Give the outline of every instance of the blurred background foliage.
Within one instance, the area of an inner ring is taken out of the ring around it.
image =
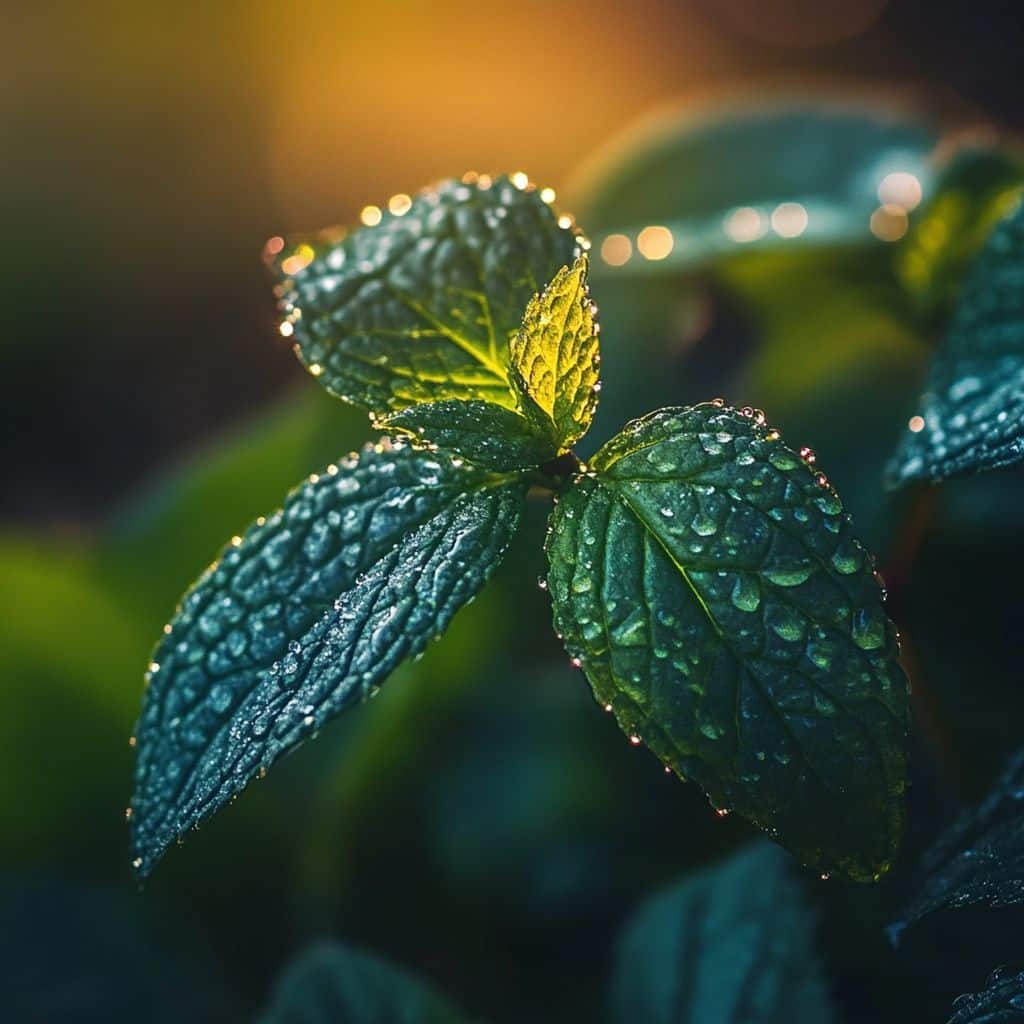
[[[503,1022],[600,1018],[616,929],[643,896],[750,837],[743,822],[715,818],[697,790],[672,781],[601,713],[550,633],[548,597],[537,590],[545,507],[536,503],[498,577],[421,662],[404,667],[371,705],[336,723],[171,856],[140,895],[128,880],[123,814],[133,765],[129,739],[150,649],[180,594],[229,536],[278,504],[290,485],[370,436],[367,421],[308,382],[280,336],[259,250],[269,235],[357,219],[361,206],[465,170],[526,170],[577,216],[595,245],[593,291],[601,309],[605,388],[591,447],[648,408],[721,396],[764,409],[793,445],[810,444],[881,559],[913,683],[916,720],[912,828],[902,869],[875,889],[807,883],[824,916],[820,950],[845,1020],[937,1019],[992,966],[968,928],[896,956],[883,937],[919,851],[963,798],[977,797],[1016,745],[1024,706],[1014,645],[1021,629],[1023,473],[1008,471],[893,498],[880,489],[881,468],[914,403],[922,369],[956,294],[963,268],[1022,181],[1018,19],[1015,10],[860,0],[843,3],[660,2],[517,5],[497,11],[465,3],[134,5],[100,1],[12,9],[0,42],[0,289],[0,377],[4,382],[5,487],[0,495],[0,936],[0,972],[18,1020],[246,1019],[264,1002],[272,976],[313,937],[343,937],[428,976],[474,1014]],[[888,204],[878,185],[891,171],[914,175],[920,201]],[[957,957],[962,973],[940,971],[941,957]]]

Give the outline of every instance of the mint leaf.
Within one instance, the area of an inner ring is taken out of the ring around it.
[[[890,868],[903,830],[908,686],[898,663],[895,631],[885,614],[871,556],[856,540],[839,499],[824,479],[750,409],[749,415],[708,403],[654,413],[633,423],[601,449],[554,510],[547,545],[555,627],[591,681],[595,695],[636,743],[645,742],[678,776],[694,778],[720,810],[737,810],[819,870],[862,880],[873,879]]]
[[[427,437],[432,444],[457,453],[481,466],[500,471],[536,468],[553,457],[557,447],[540,433],[519,413],[486,401],[451,400],[417,405],[374,420],[380,430],[411,437],[418,443]]]
[[[815,920],[783,851],[766,843],[755,843],[714,868],[696,874],[650,900],[627,926],[618,956],[613,994],[616,1021],[626,1024],[641,1020],[647,1024],[775,1024],[786,1020],[803,1024],[829,1024],[834,1018],[815,949]]]
[[[309,949],[292,963],[275,986],[268,1008],[259,1019],[261,1024],[456,1024],[467,1019],[445,999],[408,973],[382,960],[336,944],[323,944]]]
[[[1024,206],[1019,205],[1015,213],[1000,222],[972,267],[948,334],[931,363],[924,393],[887,473],[890,486],[897,487],[915,480],[939,481],[954,475],[1014,465],[1024,459]]]
[[[985,989],[979,993],[961,995],[953,1003],[953,1014],[946,1024],[999,1024],[1003,1022],[1018,1021],[1024,1018],[1024,971],[1017,967],[1006,966],[998,968],[987,978]]]
[[[519,329],[522,312],[531,296],[564,265],[573,261],[579,246],[571,229],[560,227],[554,213],[533,188],[521,190],[504,176],[486,186],[450,181],[418,195],[404,215],[385,213],[379,225],[356,230],[339,241],[306,241],[282,251],[275,265],[282,278],[281,303],[301,360],[330,392],[380,415],[420,403],[453,399],[489,401],[514,410],[517,399],[508,381],[509,339]]]
[[[185,597],[154,653],[137,738],[136,786],[132,806],[134,869],[147,876],[165,848],[243,789],[247,783],[342,710],[368,698],[401,660],[422,650],[481,587],[500,560],[517,525],[525,486],[515,477],[494,475],[446,455],[380,444],[347,457],[294,490],[281,510],[234,539]]]
[[[567,450],[589,430],[597,404],[600,362],[596,308],[590,299],[587,284],[588,260],[582,253],[571,267],[563,267],[545,287],[529,301],[520,330],[511,341],[511,355],[514,380],[523,396],[526,413],[553,442],[557,450]]]
[[[898,921],[890,927],[890,935],[897,941],[906,927],[933,913],[977,905],[1000,908],[1024,903],[1024,753],[1024,749],[1011,759],[1004,772],[986,797],[978,806],[966,809],[922,859],[923,884]]]

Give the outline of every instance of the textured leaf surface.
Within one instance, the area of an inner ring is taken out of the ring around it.
[[[953,1013],[946,1024],[1001,1024],[1012,1021],[1019,1022],[1024,1020],[1024,972],[1018,967],[999,967],[987,979],[985,989],[978,993],[961,995],[953,1003]]]
[[[908,925],[933,912],[975,905],[982,905],[995,908],[1024,904],[1024,750],[1011,759],[1004,773],[985,799],[977,806],[966,810],[923,858],[922,868],[925,878],[921,889],[892,930],[895,937]]]
[[[620,948],[614,990],[615,1019],[622,1024],[775,1024],[786,1021],[796,1024],[826,1024],[834,1019],[815,953],[814,916],[790,870],[789,858],[775,846],[758,842],[717,867],[698,874],[652,899],[629,924]]]
[[[344,708],[364,700],[403,658],[421,651],[483,583],[500,560],[518,522],[524,485],[440,455],[409,448],[370,447],[347,457],[293,491],[280,512],[253,525],[243,537],[236,538],[185,597],[155,653],[137,736],[138,758],[132,815],[134,869],[146,876],[166,846],[234,796],[253,778]]]
[[[1012,465],[1024,459],[1024,206],[998,225],[972,268],[949,333],[939,351],[934,356],[917,414],[906,433],[889,469],[889,482],[895,487],[914,480],[938,481],[954,475]]]
[[[897,658],[896,632],[885,615],[870,556],[854,537],[837,494],[754,413],[749,416],[709,403],[689,408],[663,410],[631,424],[597,454],[554,511],[547,546],[555,625],[571,655],[582,663],[596,695],[637,743],[643,741],[677,774],[697,780],[717,808],[737,810],[820,870],[865,881],[889,869],[902,832],[906,760],[907,686]]]
[[[291,965],[276,985],[268,1008],[260,1019],[261,1024],[454,1024],[465,1019],[450,1003],[410,974],[377,958],[337,945],[322,945],[309,950]]]
[[[527,415],[536,420],[560,451],[568,449],[589,429],[596,407],[599,388],[599,355],[597,309],[590,299],[587,284],[587,258],[584,253],[571,267],[565,267],[528,303],[520,329],[511,342],[513,376],[526,400]]]
[[[374,420],[380,430],[410,436],[418,440],[428,438],[431,443],[459,454],[479,465],[499,471],[536,468],[556,455],[556,445],[539,432],[520,414],[491,402],[452,400],[421,404]]]
[[[451,181],[417,195],[405,215],[385,213],[380,224],[357,230],[336,242],[306,243],[283,251],[276,267],[284,277],[282,303],[301,360],[330,392],[380,414],[419,403],[451,399],[486,400],[515,409],[516,402],[508,377],[509,344],[530,297],[576,256],[577,241],[572,231],[559,225],[553,212],[534,189],[519,190],[504,176],[486,187]]]

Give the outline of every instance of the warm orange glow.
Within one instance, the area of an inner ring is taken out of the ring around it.
[[[904,236],[908,229],[908,218],[905,209],[901,206],[890,204],[885,204],[874,211],[870,219],[870,231],[880,240],[888,242],[895,242]]]
[[[298,273],[311,263],[314,258],[315,254],[313,247],[305,243],[298,246],[293,254],[282,261],[281,267],[284,273],[290,276]]]
[[[639,233],[637,240],[637,247],[642,256],[649,260],[660,260],[665,258],[671,253],[674,246],[674,238],[669,228],[662,226],[648,226]]]
[[[410,210],[412,205],[412,200],[410,196],[404,193],[400,193],[393,196],[389,199],[388,208],[393,215],[402,216]]]
[[[922,431],[925,426],[925,419],[919,415],[916,415],[911,417],[908,423],[908,427],[911,432],[918,433]]]
[[[611,234],[603,240],[600,251],[602,260],[610,266],[622,266],[632,257],[632,244],[629,238],[623,234]]]

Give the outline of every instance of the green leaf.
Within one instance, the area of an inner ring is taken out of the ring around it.
[[[950,476],[1012,465],[1024,459],[1024,205],[998,225],[973,266],[948,335],[932,361],[923,395],[888,471],[889,486],[898,487],[914,480],[940,481]]]
[[[1024,164],[1020,153],[992,148],[968,147],[954,153],[934,184],[931,199],[910,218],[909,231],[897,250],[896,270],[925,323],[945,322],[952,313],[961,290],[966,269],[998,222],[1009,213],[1024,183]]]
[[[953,1003],[953,1014],[946,1024],[999,1024],[1003,1022],[1020,1021],[1024,1016],[1024,972],[1018,967],[1005,966],[996,969],[987,979],[985,989],[979,993],[961,995]]]
[[[449,456],[380,444],[347,457],[291,492],[282,511],[257,522],[229,545],[185,597],[154,654],[138,734],[138,757],[133,805],[133,865],[140,876],[148,874],[165,848],[243,789],[247,783],[343,709],[368,698],[401,660],[422,650],[481,587],[500,560],[517,526],[525,486],[514,476],[496,476]]]
[[[794,249],[827,245],[881,245],[870,231],[871,215],[880,207],[879,185],[893,172],[913,176],[927,195],[933,174],[929,156],[939,136],[922,120],[853,98],[815,102],[782,93],[753,108],[749,103],[719,103],[654,120],[602,155],[581,176],[576,212],[601,253],[609,235],[624,235],[632,242],[632,256],[624,264],[596,261],[594,274],[665,273],[756,249]],[[673,241],[667,253],[661,237],[654,239],[655,258],[643,259],[641,231],[648,226],[667,228]]]
[[[854,537],[840,500],[821,475],[785,445],[754,410],[734,411],[716,403],[659,411],[633,423],[600,450],[553,512],[547,547],[555,625],[572,657],[582,664],[597,697],[635,742],[645,742],[678,775],[695,779],[721,811],[734,809],[776,837],[811,866],[858,880],[873,879],[890,868],[903,830],[908,686],[898,664],[896,634],[884,611],[871,556]]]
[[[579,251],[573,230],[562,226],[534,188],[519,189],[505,176],[490,184],[449,181],[418,195],[404,215],[385,213],[378,225],[357,230],[339,240],[308,240],[282,251],[275,266],[284,279],[281,286],[282,308],[301,360],[331,393],[381,415],[420,403],[456,399],[489,401],[515,410],[517,400],[509,382],[509,340],[519,327],[523,311],[531,296]]]
[[[530,423],[520,414],[486,401],[451,400],[417,405],[386,416],[375,418],[375,426],[386,432],[409,436],[418,441],[428,437],[432,444],[457,453],[481,466],[500,471],[536,468],[551,459],[556,453],[556,446],[532,428]]]
[[[897,941],[905,928],[930,914],[977,905],[1000,908],[1024,903],[1024,753],[1024,749],[1011,759],[1005,771],[986,797],[978,806],[965,810],[922,859],[923,884],[898,921],[890,927],[890,935]]]
[[[590,300],[587,282],[588,260],[582,253],[571,267],[563,267],[542,291],[529,300],[520,330],[511,341],[511,359],[514,379],[524,398],[526,413],[554,443],[557,450],[567,450],[589,430],[597,404],[600,359],[596,307]]]
[[[815,918],[783,852],[767,843],[755,843],[718,866],[688,878],[649,901],[628,925],[619,952],[613,995],[616,1021],[626,1024],[641,1020],[647,1024],[775,1024],[786,1020],[798,1024],[829,1024],[834,1018],[815,949]]]
[[[467,1019],[445,999],[411,975],[382,960],[336,944],[323,944],[309,949],[290,965],[275,986],[268,1008],[260,1018],[261,1024],[456,1024]]]

